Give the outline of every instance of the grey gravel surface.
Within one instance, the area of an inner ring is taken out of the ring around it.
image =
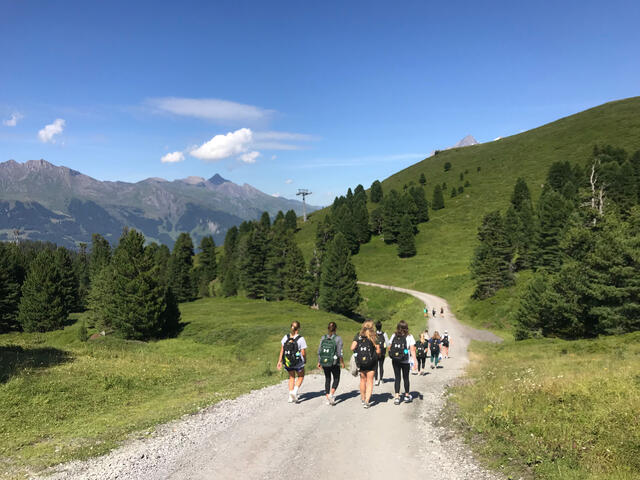
[[[343,369],[335,407],[326,405],[324,394],[324,376],[308,374],[301,390],[300,403],[287,404],[288,390],[284,382],[218,404],[159,427],[147,438],[131,441],[107,455],[87,461],[62,464],[47,472],[49,479],[111,480],[116,479],[148,480],[171,479],[291,479],[318,477],[340,479],[411,479],[486,480],[503,478],[481,467],[455,432],[438,422],[445,403],[446,387],[462,374],[468,361],[467,346],[471,339],[500,341],[492,334],[460,325],[443,299],[421,292],[366,283],[383,288],[389,288],[416,296],[439,312],[442,305],[446,315],[429,319],[429,330],[448,331],[452,341],[450,358],[443,361],[443,368],[433,370],[427,367],[427,375],[411,376],[411,391],[415,399],[412,403],[393,404],[393,372],[388,358],[384,383],[374,388],[373,408],[365,409],[361,406],[358,389],[358,380]],[[339,332],[347,339],[355,332]],[[319,339],[308,339],[312,345]]]

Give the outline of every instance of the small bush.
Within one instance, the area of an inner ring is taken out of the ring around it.
[[[451,170],[452,166],[451,162],[445,162],[444,167],[444,171],[447,172]]]

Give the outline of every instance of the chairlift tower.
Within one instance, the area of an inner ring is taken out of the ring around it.
[[[297,196],[302,196],[303,208],[303,222],[306,222],[307,219],[306,214],[306,196],[310,195],[313,193],[306,189],[298,189]]]

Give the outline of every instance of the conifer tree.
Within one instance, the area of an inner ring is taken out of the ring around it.
[[[320,286],[319,306],[327,311],[349,315],[353,313],[361,301],[355,270],[353,265],[346,240],[342,234],[338,233],[329,246],[326,256],[322,264],[322,272]]]
[[[419,182],[422,187],[424,187],[426,184],[426,178],[424,174],[425,173],[421,173],[419,177]]]
[[[217,276],[216,247],[212,236],[206,236],[201,239],[199,250],[200,248],[199,264],[197,272],[198,282],[198,293],[202,296],[210,296],[210,292],[209,285]]]
[[[60,273],[56,265],[54,253],[48,249],[43,249],[30,264],[28,273],[22,288],[22,294],[19,306],[18,320],[25,332],[44,332],[62,328],[67,317],[68,312],[65,306],[65,293],[62,288]]]
[[[87,303],[88,316],[90,325],[95,326],[99,331],[111,332],[113,328],[111,315],[109,310],[112,299],[114,276],[113,267],[109,264],[95,274],[91,282]]]
[[[415,256],[416,250],[413,226],[409,215],[405,214],[402,218],[400,227],[400,231],[398,235],[398,256],[402,258]]]
[[[264,297],[268,300],[280,300],[284,299],[284,285],[285,279],[283,273],[286,261],[286,257],[293,241],[285,232],[276,232],[271,235],[270,239],[266,244],[266,257],[264,265],[265,272],[265,280]]]
[[[572,209],[571,204],[559,193],[549,188],[545,188],[538,203],[538,222],[539,228],[537,238],[537,243],[535,249],[535,267],[549,267],[550,270],[555,271],[559,268],[562,261],[560,246],[560,242]]]
[[[381,183],[379,180],[375,180],[372,184],[370,190],[370,198],[372,203],[379,203],[383,198],[383,192],[382,188]]]
[[[285,225],[287,230],[295,231],[297,227],[297,217],[295,211],[291,209],[292,210],[288,210],[285,216]]]
[[[178,302],[192,301],[196,296],[197,286],[194,278],[193,265],[194,248],[191,236],[187,233],[181,233],[175,243],[172,253],[169,266],[169,285]]]
[[[478,231],[478,238],[480,243],[476,249],[471,266],[472,277],[476,280],[476,288],[473,295],[474,298],[484,299],[494,295],[499,289],[513,284],[513,277],[510,267],[512,256],[512,251],[504,227],[504,223],[499,211],[495,211],[485,215]]]
[[[281,209],[277,213],[273,223],[275,224],[280,222],[284,222],[284,214]]]
[[[436,185],[434,189],[433,195],[432,208],[434,210],[439,210],[445,208],[444,202],[443,191],[442,187],[440,185]]]
[[[309,289],[310,279],[307,274],[304,258],[302,252],[293,240],[288,240],[288,247],[286,253],[284,266],[281,273],[284,281],[284,298],[303,304],[310,304]]]
[[[348,203],[344,203],[339,206],[332,215],[332,219],[335,227],[336,232],[342,233],[349,247],[351,253],[353,254],[358,253],[360,244],[359,239],[359,235],[365,235],[359,233],[357,229],[360,227],[360,222],[364,220],[362,216],[360,218],[357,224],[354,218],[354,214]]]
[[[265,212],[262,213],[260,220],[260,224],[265,231],[269,230],[271,226],[271,223],[269,213],[265,211]]]
[[[231,269],[226,272],[223,280],[221,289],[223,296],[228,297],[237,295],[237,275],[235,270]]]
[[[429,220],[428,203],[426,199],[425,192],[424,188],[412,187],[409,189],[409,193],[413,199],[417,208],[417,223],[427,222]]]
[[[451,190],[450,197],[453,198],[457,196],[457,192],[455,187],[452,187]]]
[[[364,201],[358,192],[354,196],[354,202],[352,210],[352,222],[356,237],[359,244],[366,244],[370,239],[371,234],[369,227],[369,215],[365,200]]]
[[[258,299],[259,298],[265,298],[267,287],[267,281],[266,262],[268,250],[268,243],[267,232],[261,227],[253,230],[246,239],[246,252],[241,256],[240,271],[240,283],[245,291],[248,298]]]
[[[64,308],[64,315],[65,317],[77,308],[78,298],[78,282],[71,257],[68,251],[63,247],[59,247],[54,254],[56,264],[60,277],[60,287],[62,294],[62,300]]]
[[[155,264],[158,269],[158,278],[162,284],[168,286],[169,276],[169,267],[171,256],[171,252],[167,246],[161,243],[154,252],[153,259]]]
[[[391,190],[384,200],[382,208],[383,208],[383,234],[385,243],[395,243],[400,229],[400,225],[403,208],[400,196],[396,190]]]
[[[0,333],[5,333],[20,327],[17,318],[20,299],[20,286],[15,255],[12,246],[0,243]]]
[[[88,294],[90,286],[89,269],[89,256],[87,250],[87,244],[82,241],[79,245],[79,250],[78,254],[74,259],[73,266],[74,264],[74,273],[78,281],[78,299],[77,306],[80,311],[86,308]]]
[[[533,250],[535,246],[536,238],[536,222],[530,192],[524,179],[521,177],[517,179],[511,198],[511,203],[505,219],[505,226],[514,249],[514,253],[517,257],[515,263],[516,269],[530,268],[533,263]]]
[[[124,338],[142,340],[170,335],[177,331],[179,320],[179,312],[175,298],[170,289],[161,284],[157,277],[157,268],[150,256],[145,254],[144,244],[145,240],[143,235],[134,230],[129,230],[124,232],[117,247],[114,252],[111,264],[112,277],[109,281],[111,298],[106,308],[106,317],[110,319],[116,334]],[[188,243],[183,239],[182,243]]]
[[[333,223],[332,218],[330,214],[326,214],[325,218],[317,224],[316,235],[315,247],[317,251],[319,259],[322,260],[327,249],[329,244],[334,237],[336,233]]]
[[[545,322],[545,314],[547,313],[545,309],[544,296],[548,288],[549,281],[549,277],[546,270],[542,269],[537,271],[527,285],[524,293],[520,298],[515,317],[515,339],[520,340],[528,338],[541,336]]]
[[[371,230],[374,235],[381,235],[383,231],[384,219],[382,208],[377,208],[372,211],[370,216]]]
[[[89,274],[91,279],[104,267],[109,264],[111,257],[111,246],[107,240],[99,234],[92,234],[92,244],[89,263]]]
[[[306,285],[308,290],[306,297],[309,301],[310,305],[317,305],[320,292],[321,268],[321,261],[317,250],[315,248],[309,264],[308,273],[309,280]]]
[[[360,183],[354,190],[354,202],[361,201],[366,205],[367,201],[367,196],[364,188]]]

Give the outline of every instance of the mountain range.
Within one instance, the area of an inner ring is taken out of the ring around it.
[[[21,163],[11,160],[0,163],[0,240],[11,240],[16,229],[22,239],[44,240],[71,247],[77,246],[79,242],[90,242],[92,233],[99,233],[114,244],[126,226],[143,232],[147,239],[172,246],[180,232],[189,232],[197,243],[204,235],[212,235],[218,245],[222,242],[228,229],[246,220],[255,220],[266,210],[272,217],[279,211],[294,210],[298,215],[302,215],[302,202],[269,195],[247,184],[238,185],[216,174],[210,178],[192,177],[171,181],[160,178],[149,178],[136,183],[100,181],[67,167],[54,165],[42,159]],[[307,206],[309,212],[317,207]]]

